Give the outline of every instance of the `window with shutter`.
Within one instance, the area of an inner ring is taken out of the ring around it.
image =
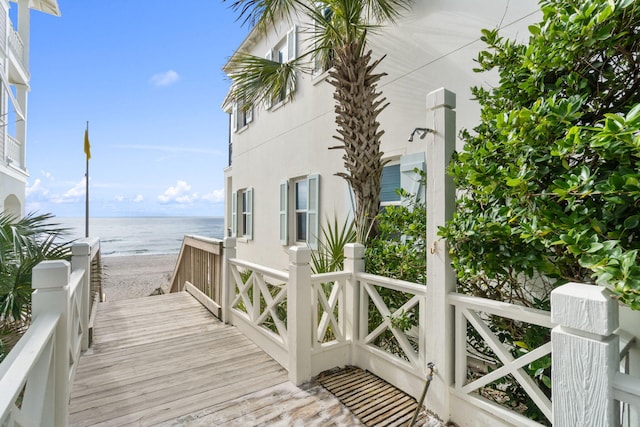
[[[253,188],[251,187],[232,193],[231,206],[232,206],[231,219],[231,224],[232,236],[237,237],[241,237],[249,240],[253,239]]]
[[[289,193],[289,181],[281,181],[279,195],[280,193],[280,244],[285,245],[290,244],[289,239],[289,235],[293,236],[292,240],[296,243],[307,243],[311,249],[317,249],[318,245],[319,227],[319,197],[320,199],[319,187],[320,175],[309,175],[308,177],[300,178],[291,180],[291,193]],[[289,223],[289,206],[291,206],[291,210],[292,218]]]

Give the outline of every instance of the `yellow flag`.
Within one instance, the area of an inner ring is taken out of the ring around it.
[[[87,160],[91,159],[90,144],[88,132],[88,129],[85,130],[84,139],[84,152],[86,155]]]

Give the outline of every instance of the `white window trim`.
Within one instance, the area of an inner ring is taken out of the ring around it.
[[[231,198],[231,231],[232,237],[236,237],[241,239],[252,240],[253,238],[253,187],[249,187],[245,189],[233,192]],[[246,228],[241,236],[238,237],[239,223],[243,218],[246,215]],[[239,207],[242,206],[241,199],[244,192],[247,198],[247,212],[239,210]]]
[[[239,118],[241,113],[241,109],[244,108],[244,103],[236,102],[233,103],[232,112],[232,123],[233,131],[237,133],[243,132],[249,125],[253,120],[253,106],[251,106],[244,112],[245,122],[244,126],[239,126]]]
[[[425,156],[424,152],[416,152],[418,153],[409,154],[401,157],[400,162],[400,181],[401,187],[413,197],[413,200],[424,201],[424,185],[419,174],[416,174],[415,169],[418,169],[426,173],[425,164]],[[401,204],[408,205],[411,199],[407,198],[403,198]]]
[[[306,176],[308,194],[307,207],[306,223],[307,229],[306,244],[313,250],[318,250],[319,226],[320,200],[320,175],[316,174]],[[279,228],[280,243],[285,246],[290,244],[290,236],[296,233],[290,233],[291,227],[295,227],[295,221],[290,221],[290,208],[295,207],[295,203],[289,203],[291,198],[295,197],[292,183],[300,179],[290,179],[281,182],[279,186],[279,217],[280,221]],[[300,242],[294,242],[294,244],[300,244]]]
[[[293,60],[297,57],[298,43],[298,28],[295,24],[286,34],[286,36],[279,41],[273,48],[269,49],[265,55],[266,60],[273,60],[276,56],[276,46],[283,45],[286,49],[286,54],[284,60],[285,62],[289,62]],[[281,100],[275,103],[274,103],[272,99],[265,99],[265,109],[268,110],[274,111],[278,109],[287,102],[289,95],[296,90],[295,81],[291,84],[293,85],[286,88],[286,96]]]

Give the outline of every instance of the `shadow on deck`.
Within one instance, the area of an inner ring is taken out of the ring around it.
[[[363,426],[354,415],[318,383],[312,382],[300,388],[289,382],[286,371],[235,328],[222,323],[186,292],[100,304],[95,322],[93,347],[81,357],[71,395],[69,421],[72,426],[121,426],[125,425],[244,426],[270,425],[293,426]]]

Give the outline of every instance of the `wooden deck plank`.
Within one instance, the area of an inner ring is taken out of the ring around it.
[[[203,425],[247,426],[246,420],[253,419],[271,425],[286,425],[292,420],[301,425],[353,426],[360,425],[355,416],[321,386],[299,388],[288,382],[287,372],[235,328],[221,323],[187,293],[165,295],[99,304],[94,333],[94,347],[81,357],[71,395],[70,410],[70,426],[94,426]]]

